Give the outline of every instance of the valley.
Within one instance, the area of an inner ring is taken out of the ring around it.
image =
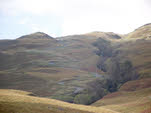
[[[151,24],[147,24],[126,35],[122,35],[109,32],[93,32],[85,34],[60,37],[54,38],[42,32],[38,32],[20,37],[14,40],[0,40],[0,106],[0,112],[5,113],[10,113],[11,109],[15,113],[26,113],[31,110],[30,105],[33,106],[33,113],[51,112],[58,113],[67,113],[72,110],[75,113],[115,113],[151,113],[151,79],[151,40],[150,38],[151,34],[150,30],[151,28]],[[21,111],[17,111],[24,106],[26,107]],[[37,107],[41,105],[41,108]],[[76,105],[81,104],[83,105]]]

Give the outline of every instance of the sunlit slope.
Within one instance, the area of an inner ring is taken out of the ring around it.
[[[126,38],[151,38],[151,24],[147,24],[145,25],[144,25],[140,27],[134,31],[128,34],[127,34]]]
[[[93,107],[89,106],[79,105],[71,104],[55,100],[52,99],[40,98],[32,96],[28,96],[32,94],[31,93],[17,90],[13,90],[1,89],[0,92],[0,113],[35,113],[118,113],[114,111],[102,108]]]
[[[105,39],[120,39],[124,36],[111,32],[102,32],[97,31],[93,32],[90,33],[84,34],[86,36],[97,37],[95,38],[100,37],[101,37]]]
[[[137,80],[129,81],[120,86],[120,89],[116,92],[109,94],[102,99],[91,105],[96,106],[102,106],[119,112],[126,113],[150,113],[151,111],[151,64],[151,39],[150,41],[151,28],[150,24],[147,24],[137,29],[133,32],[129,34],[123,39],[117,41],[117,43],[115,42],[113,47],[115,48],[114,50],[116,54],[115,55],[116,59],[120,60],[127,59],[133,64],[133,69],[137,72],[139,76]]]

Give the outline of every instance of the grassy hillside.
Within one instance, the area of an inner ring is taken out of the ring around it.
[[[39,33],[29,35],[23,36],[16,40],[12,40],[0,41],[4,45],[0,49],[0,58],[1,56],[0,63],[1,61],[0,69],[0,73],[1,77],[0,82],[0,88],[9,89],[16,89],[33,92],[35,95],[49,98],[53,98],[65,101],[70,102],[85,104],[89,104],[95,101],[103,96],[107,93],[106,88],[98,82],[96,88],[99,90],[94,90],[92,85],[96,83],[96,80],[101,81],[103,80],[102,76],[102,71],[97,68],[97,64],[99,57],[93,52],[98,49],[91,44],[95,39],[85,36],[85,40],[78,36],[75,36],[68,39],[59,40],[49,37],[45,34]],[[86,98],[82,99],[84,95]],[[103,87],[100,90],[99,87]],[[97,93],[101,91],[103,93]],[[104,81],[104,86],[106,83]],[[77,101],[80,99],[81,101]]]
[[[94,103],[93,106],[98,106],[96,107],[103,106],[106,108],[110,109],[123,113],[150,113],[151,111],[151,78],[147,79],[143,79],[134,81],[130,81],[124,84],[117,92],[113,93],[110,94],[104,97],[100,100]]]
[[[113,50],[114,55],[106,60],[105,64],[111,66],[112,62],[114,64],[114,68],[112,69],[113,71],[116,66],[113,62],[113,60],[109,60],[114,58],[114,60],[118,59],[119,62],[124,61],[122,60],[127,59],[132,63],[133,67],[133,70],[138,73],[139,77],[135,80],[128,81],[122,85],[122,83],[119,87],[121,88],[119,90],[113,93],[111,93],[107,95],[100,100],[91,105],[96,106],[100,106],[120,112],[125,113],[150,113],[151,111],[151,97],[150,99],[151,91],[151,68],[150,63],[151,59],[151,41],[149,38],[145,38],[150,34],[150,24],[148,24],[144,26],[139,28],[130,34],[135,34],[138,39],[132,39],[135,38],[134,35],[131,37],[120,40],[116,41],[118,42],[113,43],[112,47],[116,49]],[[146,32],[142,30],[147,30],[148,28],[148,32]],[[130,74],[125,75],[128,77],[129,75]],[[102,60],[101,63],[103,63]],[[144,39],[139,39],[142,38]],[[106,68],[109,69],[111,68]]]
[[[151,24],[146,24],[140,27],[134,31],[130,33],[125,37],[130,38],[151,38]]]
[[[68,106],[62,106],[60,107],[75,106],[71,109],[80,110],[77,112],[93,112],[86,109],[101,110],[100,106],[124,113],[149,113],[151,108],[150,106],[151,82],[150,80],[151,76],[151,51],[150,28],[150,23],[139,28],[125,37],[114,33],[94,32],[81,35],[74,35],[56,38],[57,39],[40,32],[23,36],[15,40],[1,40],[0,43],[0,89],[14,89],[32,92],[36,97],[32,97],[27,95],[20,95],[18,91],[10,90],[1,90],[1,93],[7,102],[15,100],[7,100],[8,98],[15,98],[6,93],[9,93],[15,95],[24,99],[24,97],[32,100],[34,98],[42,100],[38,97],[46,97],[44,100],[48,100],[51,98],[64,101],[71,103],[90,105],[94,102],[93,106],[99,106],[97,107],[91,107],[83,106],[79,109],[79,105],[70,104],[64,103]],[[32,101],[26,102],[30,105],[36,106],[34,110],[43,111],[37,107],[39,104],[33,105]],[[69,112],[67,107],[67,111],[60,111],[56,108],[57,104],[53,104],[54,108],[54,112]],[[14,104],[7,103],[1,105],[3,109],[7,106],[13,106]],[[24,104],[21,98],[22,102],[14,101],[20,104],[16,105],[23,107]],[[47,106],[48,103],[42,102],[41,106]],[[50,103],[54,101],[64,105],[60,101],[50,100]],[[28,111],[29,106],[25,111]],[[98,113],[99,111],[94,111]],[[46,108],[46,110],[50,110]]]
[[[108,109],[94,107],[81,105],[71,104],[55,100],[52,99],[40,98],[32,96],[28,96],[32,94],[31,93],[17,90],[13,90],[1,89],[0,92],[0,113],[118,113]]]

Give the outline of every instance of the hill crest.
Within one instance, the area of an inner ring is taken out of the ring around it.
[[[139,27],[132,32],[127,35],[126,37],[129,38],[151,38],[151,23],[149,23],[144,25],[140,27]]]
[[[22,36],[17,39],[52,39],[54,38],[45,33],[41,32],[36,32],[28,35],[26,35]]]

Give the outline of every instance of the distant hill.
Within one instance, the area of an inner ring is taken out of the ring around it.
[[[102,32],[97,31],[93,32],[85,34],[87,36],[91,36],[100,37],[112,39],[119,39],[123,38],[119,35],[112,32]]]
[[[45,33],[41,32],[37,32],[35,33],[34,33],[27,35],[19,37],[18,39],[50,39],[54,38]]]

